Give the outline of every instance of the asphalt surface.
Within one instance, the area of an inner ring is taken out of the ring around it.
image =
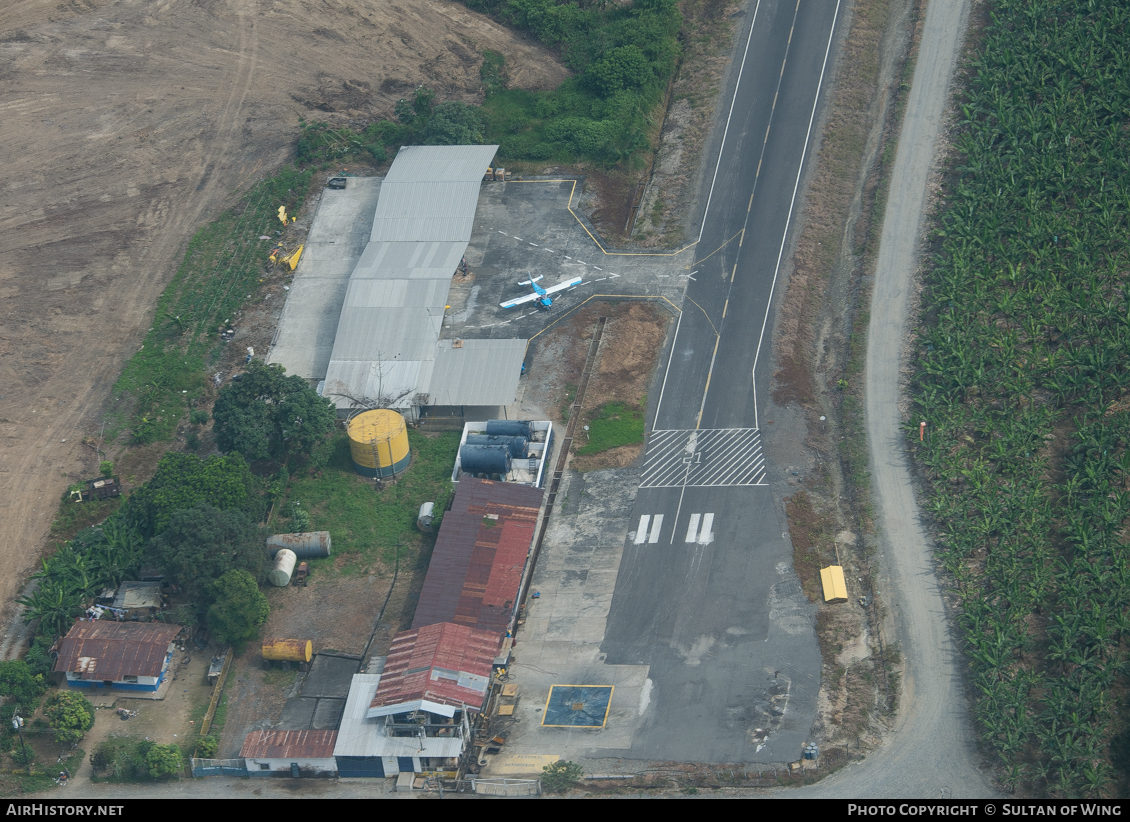
[[[710,190],[689,288],[659,394],[643,472],[601,649],[610,664],[648,664],[653,685],[649,709],[635,735],[628,758],[716,762],[778,762],[797,757],[814,721],[822,665],[814,631],[814,609],[805,599],[793,571],[784,518],[764,479],[769,467],[761,450],[757,396],[768,397],[766,328],[804,164],[812,158],[813,122],[827,70],[840,3],[763,0],[751,3],[742,36],[741,63],[723,100],[733,100]]]
[[[787,795],[868,798],[986,798],[998,796],[978,763],[962,678],[962,660],[950,631],[930,546],[920,521],[900,426],[904,421],[898,407],[901,363],[905,362],[908,308],[916,271],[928,182],[956,61],[961,49],[969,12],[968,0],[929,3],[889,190],[873,289],[866,369],[866,414],[872,466],[872,492],[878,511],[878,528],[884,577],[882,592],[893,611],[904,658],[903,687],[896,725],[878,750],[861,763],[847,767],[817,785]]]

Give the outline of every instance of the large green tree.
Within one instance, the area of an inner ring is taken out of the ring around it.
[[[226,573],[213,583],[213,603],[209,608],[207,614],[208,625],[215,638],[222,642],[229,643],[239,648],[257,636],[261,627],[267,620],[270,610],[267,598],[259,589],[256,579],[244,570],[233,570]]]
[[[221,510],[205,504],[173,513],[164,531],[149,542],[149,555],[197,604],[204,604],[212,602],[212,582],[233,569],[246,570],[255,580],[264,572],[266,558],[263,537],[256,525],[241,511]]]
[[[77,743],[94,724],[94,708],[90,701],[76,691],[58,691],[45,702],[44,713],[49,725],[55,732],[56,741],[62,743]]]
[[[161,458],[155,475],[131,495],[124,508],[125,525],[134,528],[146,539],[162,532],[175,512],[204,504],[222,510],[241,509],[248,505],[254,485],[254,479],[244,459],[238,453],[226,456],[213,455],[204,461],[194,455],[177,452],[168,452]]]
[[[25,710],[34,704],[46,689],[43,676],[34,674],[28,664],[22,660],[9,660],[0,662],[0,696],[11,697],[11,701],[19,705],[25,706]]]
[[[239,452],[249,460],[285,457],[292,453],[307,454],[313,447],[333,426],[335,415],[333,404],[319,395],[303,378],[294,375],[288,376],[280,365],[266,365],[256,359],[243,374],[223,387],[213,409],[214,427],[217,445],[224,452]]]

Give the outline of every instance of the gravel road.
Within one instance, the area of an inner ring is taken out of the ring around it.
[[[898,403],[909,305],[918,264],[928,183],[956,62],[961,50],[969,16],[970,0],[948,0],[929,4],[891,181],[874,283],[866,367],[866,415],[871,454],[873,491],[877,508],[882,560],[883,596],[893,613],[905,661],[903,689],[896,725],[877,752],[808,789],[794,792],[789,796],[850,796],[858,798],[983,798],[997,795],[979,762],[962,680],[962,661],[949,626],[927,536],[921,524],[899,425],[903,422]]]

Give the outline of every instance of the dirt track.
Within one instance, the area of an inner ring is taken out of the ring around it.
[[[873,288],[866,368],[866,416],[883,565],[882,596],[890,603],[904,660],[903,691],[895,728],[863,763],[849,766],[815,786],[790,793],[795,796],[878,798],[985,798],[997,795],[979,765],[963,686],[962,661],[952,637],[928,539],[920,521],[900,427],[904,421],[899,408],[900,382],[910,355],[905,346],[908,313],[919,260],[918,249],[929,182],[950,91],[950,83],[966,30],[970,0],[929,3],[913,80],[892,173]]]
[[[300,117],[346,122],[390,115],[393,104],[422,82],[437,90],[439,99],[477,100],[482,49],[494,49],[506,55],[512,86],[556,86],[566,73],[550,54],[452,1],[420,0],[402,5],[389,0],[72,0],[28,0],[0,6],[0,192],[0,226],[6,242],[0,264],[0,599],[9,604],[40,549],[61,493],[74,477],[96,473],[97,455],[79,442],[84,435],[98,436],[102,409],[124,360],[140,343],[159,292],[172,275],[192,232],[255,180],[271,172],[291,154]]]

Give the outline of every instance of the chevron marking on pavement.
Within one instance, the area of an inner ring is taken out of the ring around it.
[[[653,431],[649,440],[640,488],[693,487],[726,487],[764,485],[765,463],[761,446],[759,428],[735,428],[730,429],[668,430]]]

